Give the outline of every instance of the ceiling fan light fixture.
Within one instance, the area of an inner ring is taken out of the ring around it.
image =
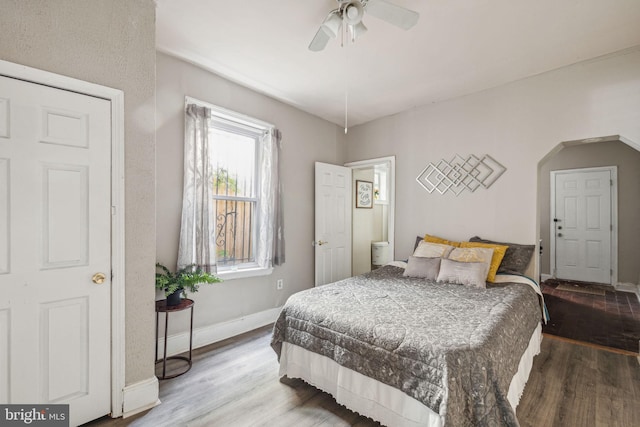
[[[361,20],[360,22],[354,25],[350,25],[349,28],[351,32],[352,39],[354,40],[361,36],[365,33],[367,32],[367,28]]]
[[[356,25],[361,22],[363,17],[364,11],[364,7],[360,1],[352,1],[342,5],[341,9],[343,18],[346,23],[350,25]]]
[[[396,5],[386,0],[336,0],[338,4],[338,8],[330,12],[319,27],[308,48],[310,50],[315,52],[322,51],[327,45],[331,38],[337,38],[344,24],[344,33],[350,33],[352,41],[361,36],[368,30],[362,21],[365,11],[370,15],[403,29],[408,30],[416,24],[419,18],[418,12]]]
[[[338,9],[330,13],[323,22],[322,26],[328,34],[334,38],[336,38],[339,32],[342,25],[342,17],[341,19]]]

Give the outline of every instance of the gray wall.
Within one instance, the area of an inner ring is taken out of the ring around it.
[[[449,239],[464,240],[475,235],[495,240],[532,244],[537,242],[539,234],[537,196],[538,162],[563,141],[610,135],[620,135],[636,144],[640,144],[640,50],[636,48],[618,54],[578,64],[459,98],[420,107],[352,128],[348,133],[347,161],[396,155],[396,242],[395,259],[407,258],[413,248],[415,235],[425,233],[436,234]],[[489,189],[478,189],[473,193],[465,192],[460,195],[428,193],[416,182],[416,178],[429,162],[453,158],[457,153],[464,156],[489,154],[508,169]]]
[[[550,275],[550,171],[601,166],[618,166],[618,282],[638,283],[640,268],[637,257],[640,251],[640,152],[619,141],[611,141],[566,147],[540,166],[540,173],[538,178],[540,217],[540,237],[544,250],[541,259],[541,273]]]
[[[337,126],[268,97],[233,83],[207,71],[168,55],[157,53],[157,120],[158,124],[156,161],[157,165],[157,259],[168,266],[175,266],[177,260],[182,194],[184,123],[184,99],[186,95],[274,124],[282,131],[283,139],[282,165],[284,192],[286,264],[275,268],[273,275],[231,280],[209,286],[203,286],[193,297],[196,301],[194,328],[210,326],[282,306],[290,294],[314,286],[314,252],[311,243],[314,239],[314,161],[338,164],[344,164],[344,134]],[[176,322],[170,325],[170,334],[184,331],[189,322]],[[276,291],[276,279],[284,279],[284,290]]]
[[[154,329],[155,198],[155,3],[151,0],[54,0],[0,0],[0,26],[2,33],[0,40],[0,59],[122,90],[125,95],[125,107],[126,247],[126,385],[153,377]]]

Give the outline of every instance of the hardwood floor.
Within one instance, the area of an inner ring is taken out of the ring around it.
[[[517,411],[521,426],[636,426],[640,425],[640,365],[636,357],[611,352],[588,346],[571,343],[545,334],[541,352],[534,360],[534,366]]]
[[[193,367],[187,374],[172,380],[161,381],[160,390],[161,405],[129,419],[100,419],[86,425],[103,427],[214,426],[232,427],[275,426],[380,426],[376,422],[356,414],[337,404],[330,396],[300,381],[293,381],[291,385],[285,385],[278,380],[278,366],[275,354],[269,346],[271,327],[266,327],[195,351]],[[532,372],[517,411],[518,418],[522,427],[640,426],[640,366],[637,358],[575,344],[545,336],[541,353],[535,358]]]
[[[640,302],[635,294],[627,292],[616,291],[612,286],[554,279],[549,279],[541,283],[541,287],[550,316],[550,320],[543,328],[543,332],[553,335],[618,349],[638,355],[640,338]],[[590,289],[600,291],[602,295],[595,295],[574,291]],[[567,285],[574,292],[560,289],[559,285]]]

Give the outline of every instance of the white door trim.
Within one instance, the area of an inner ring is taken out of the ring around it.
[[[13,63],[0,60],[0,75],[109,100],[111,104],[111,115],[112,119],[111,138],[112,161],[111,168],[111,200],[112,210],[111,233],[112,261],[111,328],[111,417],[118,417],[122,415],[123,409],[123,390],[125,386],[125,270],[124,175],[124,93],[120,90]]]
[[[617,166],[609,166],[607,167],[598,167],[569,169],[554,171],[550,171],[550,216],[549,220],[550,238],[550,272],[552,277],[556,277],[556,234],[553,219],[556,209],[555,196],[556,176],[565,173],[589,172],[610,171],[612,182],[611,189],[611,220],[612,224],[611,237],[611,268],[612,272],[611,279],[611,285],[615,286],[618,282],[618,191]]]
[[[371,159],[346,163],[344,166],[353,169],[358,169],[370,167],[384,163],[389,163],[389,199],[388,230],[389,252],[395,260],[395,180],[395,156],[384,157]]]

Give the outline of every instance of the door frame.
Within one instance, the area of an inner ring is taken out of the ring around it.
[[[353,169],[362,169],[385,163],[389,163],[389,200],[388,204],[389,208],[387,229],[389,246],[389,252],[395,260],[395,189],[395,156],[388,156],[386,157],[377,158],[345,163],[344,166]]]
[[[124,95],[123,91],[38,69],[0,60],[0,75],[64,90],[104,99],[111,102],[111,260],[111,377],[111,417],[118,417],[123,415],[123,392],[125,385],[125,228],[124,133]]]
[[[550,210],[549,214],[550,246],[550,272],[552,277],[556,278],[556,234],[553,220],[556,209],[556,179],[557,175],[569,173],[580,173],[609,171],[612,183],[610,187],[611,197],[611,242],[610,255],[611,253],[610,267],[612,271],[611,278],[611,285],[616,286],[618,282],[618,189],[617,166],[605,166],[601,167],[596,167],[569,169],[550,171]]]

